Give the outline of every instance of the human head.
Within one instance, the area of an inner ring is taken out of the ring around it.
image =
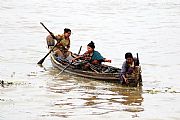
[[[93,51],[95,47],[94,42],[92,40],[87,46],[88,53],[89,51],[90,53],[93,52]]]
[[[126,61],[129,65],[130,64],[133,62],[133,58],[132,53],[128,52],[125,54],[125,57]]]
[[[71,30],[69,28],[65,28],[64,31],[64,33],[65,37],[69,37],[71,34]]]
[[[91,47],[93,50],[95,47],[95,45],[93,41],[91,41],[87,46]]]

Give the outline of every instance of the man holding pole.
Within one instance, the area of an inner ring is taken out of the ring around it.
[[[69,51],[70,45],[70,40],[71,30],[67,28],[65,28],[64,31],[64,33],[60,35],[61,34],[59,34],[55,36],[56,38],[57,45],[56,46],[53,50],[57,56],[57,57],[62,58],[67,58],[70,54],[71,52]],[[46,39],[47,41],[48,47],[53,46],[54,46],[55,43],[53,38],[52,35],[48,35]]]

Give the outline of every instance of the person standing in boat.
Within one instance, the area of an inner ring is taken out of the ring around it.
[[[69,28],[65,28],[64,31],[64,33],[60,35],[61,34],[59,34],[55,36],[57,39],[56,43],[57,41],[58,43],[56,47],[55,47],[53,51],[54,51],[57,57],[62,58],[63,58],[63,59],[68,57],[69,56],[71,52],[69,51],[70,45],[70,40],[71,30]],[[56,45],[55,44],[55,42],[51,35],[48,35],[46,39],[47,41],[48,47]]]
[[[74,62],[76,60],[81,58],[83,60],[88,61],[88,63],[84,65],[84,69],[87,70],[90,66],[90,64],[97,65],[101,64],[103,62],[110,62],[111,64],[111,60],[104,58],[99,52],[95,50],[95,45],[93,41],[91,41],[87,46],[87,50],[84,54],[77,57],[72,60]]]
[[[126,62],[125,60],[122,66],[122,68],[120,72],[120,79],[122,84],[128,84],[129,83],[127,78],[127,74],[132,74],[135,70],[136,67],[134,66],[139,66],[138,63],[138,62],[137,58],[133,58],[133,57],[132,53],[128,52],[125,54],[125,56]]]

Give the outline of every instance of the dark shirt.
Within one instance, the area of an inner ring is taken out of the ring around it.
[[[127,72],[129,74],[133,72],[134,68],[135,68],[137,59],[135,57],[133,61],[134,66],[132,66],[128,65],[126,61],[123,62],[122,68],[120,72],[120,75],[125,75]]]

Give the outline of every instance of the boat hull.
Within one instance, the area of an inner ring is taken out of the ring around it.
[[[98,73],[91,71],[93,72],[89,71],[85,71],[71,68],[72,67],[69,67],[65,69],[64,72],[72,75],[83,77],[92,79],[101,80],[115,82],[119,82],[119,73]],[[51,55],[51,59],[52,65],[62,71],[67,65],[64,65],[59,62],[55,59],[53,55]]]

